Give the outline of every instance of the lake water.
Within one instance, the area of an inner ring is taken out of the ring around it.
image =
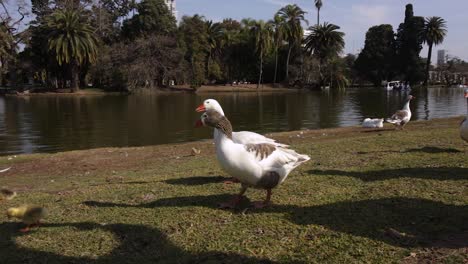
[[[41,152],[51,152],[102,147],[118,147],[151,145],[198,140],[211,137],[212,131],[206,128],[194,128],[195,121],[201,114],[193,111],[204,99],[211,98],[217,99],[233,124],[235,131],[246,130],[262,133],[303,129],[313,129],[359,125],[365,117],[388,117],[396,110],[401,109],[407,94],[400,92],[389,92],[376,88],[354,88],[343,91],[257,94],[253,93],[175,94],[155,95],[141,95],[119,96],[115,95],[82,97],[60,96],[0,97],[0,155]],[[412,102],[413,120],[425,120],[435,118],[465,115],[467,110],[466,101],[463,97],[463,89],[455,88],[430,88],[411,92],[417,98]]]

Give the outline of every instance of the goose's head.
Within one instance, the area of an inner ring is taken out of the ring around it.
[[[206,99],[201,105],[196,108],[196,111],[199,112],[204,112],[209,110],[213,110],[216,111],[222,115],[224,115],[223,109],[222,108],[220,104],[216,100],[212,99]]]
[[[213,110],[207,110],[206,112],[201,115],[200,119],[196,121],[195,127],[209,126],[210,127],[217,127],[219,123],[225,119],[227,119],[217,111]]]
[[[408,94],[407,100],[411,100],[417,98],[415,96],[409,95]]]
[[[467,98],[468,98],[468,90],[467,88],[464,92],[464,97]]]

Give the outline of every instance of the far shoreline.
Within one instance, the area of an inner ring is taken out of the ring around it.
[[[222,92],[261,93],[265,92],[272,93],[280,92],[281,93],[285,93],[305,91],[310,91],[309,89],[303,88],[289,88],[279,84],[264,84],[257,88],[256,84],[241,84],[239,85],[203,85],[197,88],[193,88],[188,85],[178,85],[169,87],[147,88],[140,88],[128,91],[107,90],[99,88],[82,88],[75,92],[70,92],[70,88],[63,89],[59,89],[52,91],[49,90],[39,91],[43,88],[37,87],[31,88],[22,92],[17,91],[13,88],[8,89],[4,88],[1,88],[2,92],[0,95],[9,96],[27,97],[30,96],[98,96],[107,95],[140,94],[162,94],[185,93],[215,93]]]
[[[229,84],[225,85],[202,85],[197,88],[193,88],[188,85],[177,85],[168,87],[148,88],[139,88],[129,91],[107,90],[99,88],[82,88],[76,92],[70,92],[70,88],[53,90],[48,90],[38,87],[31,88],[22,92],[17,91],[13,88],[0,88],[0,96],[22,97],[39,96],[95,96],[118,95],[145,94],[143,95],[160,94],[170,94],[191,93],[195,94],[214,93],[290,93],[307,92],[322,91],[317,89],[311,89],[303,87],[288,87],[278,83],[276,84],[269,83],[260,85],[257,89],[257,84],[243,84],[233,85]],[[431,85],[426,88],[456,88],[440,85]],[[360,88],[360,86],[351,86],[346,89],[353,89]],[[379,89],[379,87],[362,86],[362,87]],[[419,89],[423,87],[418,86],[413,89]],[[34,91],[34,89],[42,90],[44,91]]]

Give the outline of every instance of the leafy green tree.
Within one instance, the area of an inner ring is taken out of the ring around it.
[[[285,38],[288,43],[288,51],[286,61],[286,73],[285,77],[288,79],[289,67],[291,52],[293,48],[297,48],[302,42],[303,34],[303,29],[301,25],[302,22],[307,22],[305,18],[306,12],[296,5],[287,5],[279,10],[277,13],[284,21],[284,25],[283,23],[284,28],[283,32],[285,33]]]
[[[14,38],[11,33],[8,29],[8,24],[4,22],[0,23],[0,85],[3,85],[4,80],[2,77],[8,70],[9,62],[14,58],[13,56],[13,52],[15,48],[15,45]]]
[[[346,61],[342,58],[335,56],[328,62],[324,70],[325,73],[323,82],[328,83],[330,87],[337,87],[338,89],[342,89],[346,87],[350,84],[350,82],[346,73]]]
[[[438,45],[442,43],[447,33],[447,29],[445,20],[440,17],[429,17],[425,19],[424,31],[423,36],[423,40],[428,46],[428,54],[427,59],[425,76],[424,85],[427,85],[428,80],[429,76],[429,70],[431,62],[432,51],[433,45]]]
[[[49,6],[49,5],[51,1],[49,0],[31,0],[31,10],[33,14],[34,14],[38,17],[40,17],[44,15],[49,14],[51,13],[51,9]]]
[[[207,25],[203,16],[195,15],[191,17],[187,16],[183,17],[179,27],[180,34],[186,50],[185,58],[189,63],[191,70],[191,77],[192,75],[191,86],[197,87],[204,83],[206,79],[205,63],[207,54],[209,54],[209,46],[207,30]]]
[[[405,20],[400,25],[397,32],[396,42],[396,56],[397,58],[395,67],[399,70],[399,72],[403,79],[411,84],[417,83],[423,80],[424,76],[424,66],[419,55],[422,48],[424,24],[424,17],[414,16],[413,7],[411,4],[407,4],[405,11]]]
[[[357,56],[353,54],[349,53],[343,58],[344,62],[344,75],[346,76],[350,83],[350,85],[353,85],[354,84],[356,79],[357,79],[357,74],[356,70],[355,65],[357,58]]]
[[[116,21],[120,18],[126,16],[129,12],[135,8],[136,8],[135,1],[136,0],[99,0],[99,5],[104,9],[110,14],[111,14],[112,20],[112,21]]]
[[[321,9],[323,5],[322,0],[314,0],[314,3],[317,10],[317,25],[321,24],[320,23],[320,9]]]
[[[206,74],[209,78],[213,78],[217,79],[221,78],[221,70],[217,64],[217,60],[221,54],[221,50],[223,45],[223,32],[222,27],[220,23],[214,23],[210,20],[205,22],[207,31],[208,52],[206,56],[206,61],[205,68]]]
[[[320,79],[319,84],[322,85],[323,84],[324,76],[321,68],[323,64],[328,62],[339,55],[344,48],[344,33],[339,31],[340,27],[336,25],[325,22],[324,24],[312,26],[308,29],[312,32],[305,38],[305,52],[312,56],[313,55],[317,57],[319,61],[319,67]]]
[[[274,18],[268,22],[272,25],[273,35],[274,48],[275,62],[274,74],[273,83],[276,83],[277,77],[278,62],[278,58],[279,50],[284,39],[284,26],[283,28],[284,21],[283,17],[277,14],[275,14]]]
[[[371,81],[376,86],[380,85],[383,80],[391,80],[394,75],[394,71],[393,66],[395,65],[394,61],[395,53],[394,48],[395,44],[394,33],[392,26],[387,24],[375,26],[369,28],[366,34],[365,44],[356,61],[355,67],[360,76],[367,80]]]
[[[175,32],[177,27],[175,18],[172,14],[163,0],[142,0],[137,6],[138,13],[129,19],[124,21],[122,30],[125,37],[131,39],[147,34],[153,34],[155,33],[161,35],[171,34]]]
[[[252,28],[252,31],[255,37],[255,49],[258,55],[260,60],[259,71],[259,75],[258,79],[257,88],[258,89],[262,80],[263,70],[263,64],[264,56],[270,51],[272,43],[272,26],[270,23],[266,23],[262,20],[258,20]]]
[[[188,78],[187,74],[190,70],[184,58],[184,52],[177,45],[176,38],[168,36],[154,34],[135,39],[133,42],[129,43],[120,42],[112,45],[100,64],[92,68],[96,75],[102,75],[104,84],[111,88],[132,91],[137,88],[144,87],[150,89],[167,85],[172,79],[177,83],[184,83]]]
[[[47,27],[49,32],[48,39],[48,49],[55,58],[58,64],[61,66],[69,67],[73,91],[79,90],[79,81],[80,67],[88,63],[92,63],[96,60],[98,48],[98,41],[96,37],[94,29],[90,26],[82,15],[80,10],[72,10],[66,9],[64,10],[57,10],[47,18]]]

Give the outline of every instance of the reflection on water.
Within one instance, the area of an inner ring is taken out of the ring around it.
[[[197,95],[189,94],[113,96],[79,97],[62,96],[12,97],[0,98],[0,155],[17,153],[50,152],[111,146],[117,147],[151,145],[195,140],[212,137],[209,129],[194,129],[193,124],[199,116],[194,110],[205,98],[216,98],[223,107],[226,114],[232,122],[235,130],[248,130],[262,133],[303,129],[310,129],[358,125],[366,117],[387,117],[400,108],[408,94],[375,89],[351,89],[341,92],[321,92],[281,94],[277,93],[257,95],[256,93],[221,93]],[[463,115],[466,114],[466,100],[462,99],[463,89],[452,89],[431,88],[412,92],[417,98],[412,102],[413,120]]]

